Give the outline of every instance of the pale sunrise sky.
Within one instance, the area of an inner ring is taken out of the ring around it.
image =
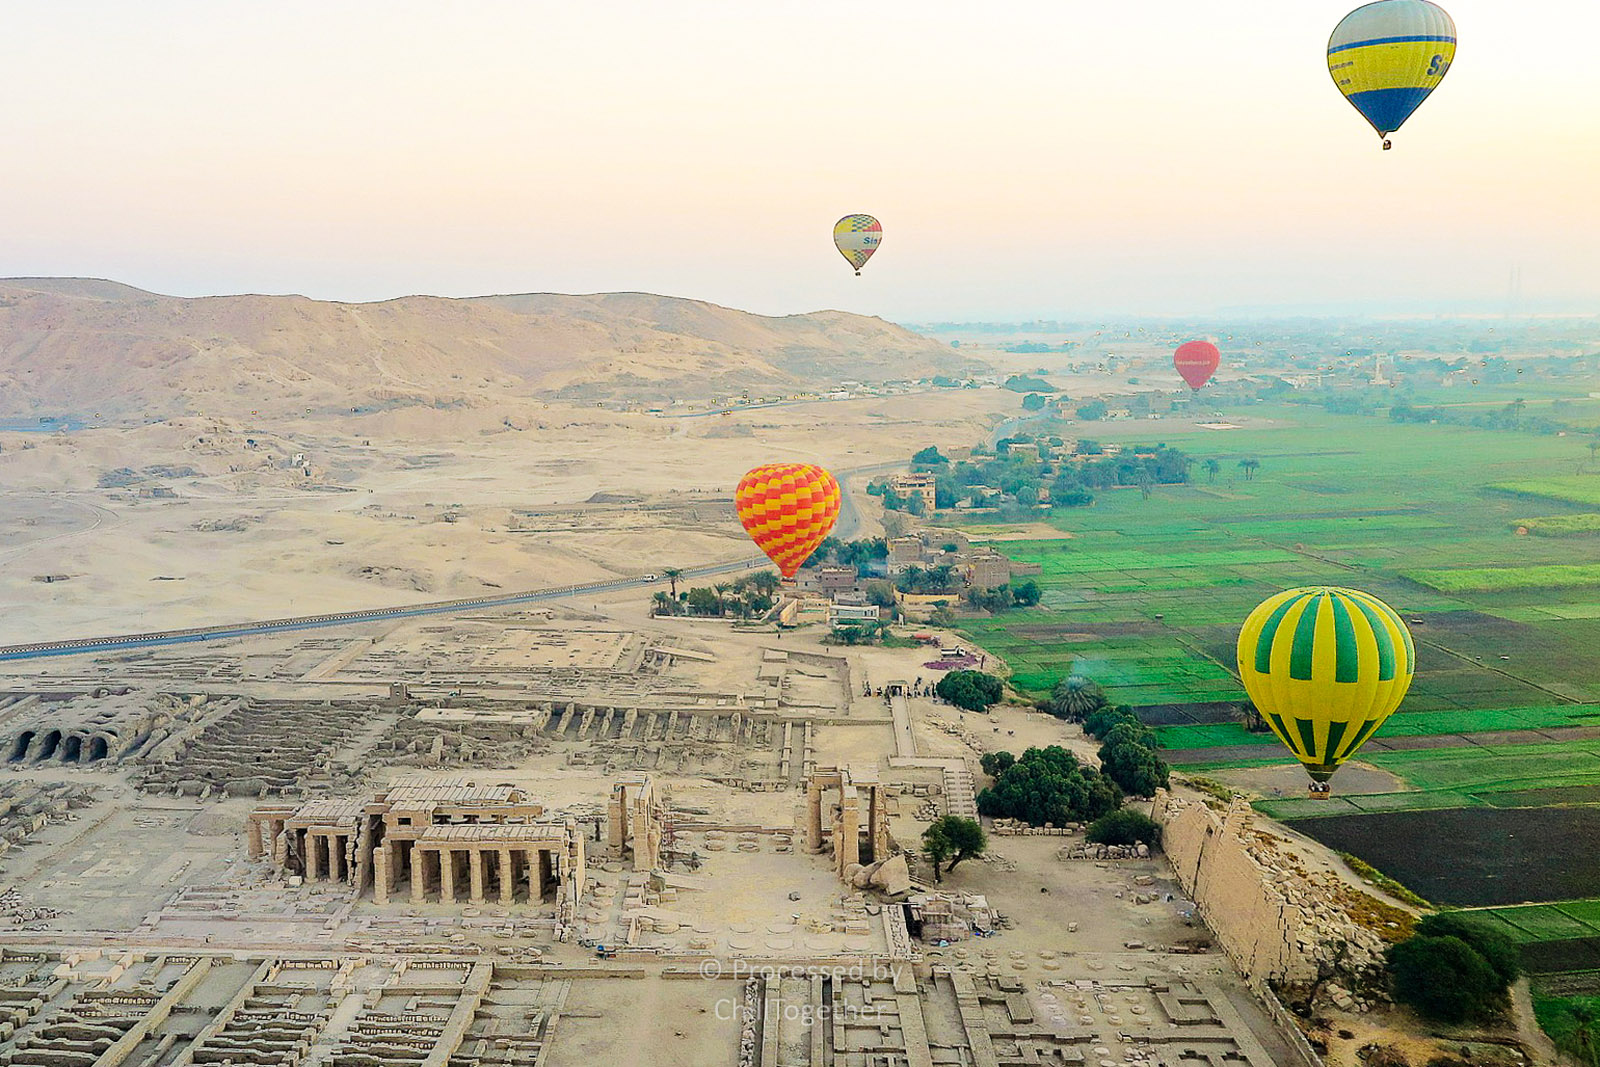
[[[1382,311],[1504,306],[1510,267],[1521,265],[1524,304],[1600,312],[1600,5],[1590,0],[1445,0],[1461,35],[1455,67],[1385,152],[1327,75],[1325,40],[1354,0],[1056,0],[1050,3],[444,2],[5,2],[0,48],[0,275],[98,275],[178,296],[253,291],[366,301],[411,293],[651,290],[775,314],[834,307],[905,321],[1213,312],[1242,306]],[[849,212],[875,213],[886,227],[883,248],[858,280],[831,246],[831,223]]]

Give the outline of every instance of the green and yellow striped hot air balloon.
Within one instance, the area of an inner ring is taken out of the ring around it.
[[[1238,668],[1246,691],[1276,735],[1304,765],[1313,780],[1313,793],[1326,794],[1328,780],[1372,735],[1399,706],[1415,674],[1415,650],[1408,628],[1386,603],[1364,592],[1332,587],[1290,589],[1266,600],[1247,617],[1238,639]]]

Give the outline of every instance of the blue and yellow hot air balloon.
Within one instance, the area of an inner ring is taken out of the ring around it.
[[[1383,148],[1390,148],[1389,135],[1400,128],[1440,82],[1456,56],[1456,26],[1447,12],[1428,0],[1380,0],[1355,9],[1340,22],[1330,38],[1327,56],[1330,73],[1341,92],[1383,138]]]
[[[1302,763],[1313,780],[1312,795],[1327,795],[1329,779],[1372,735],[1399,706],[1415,675],[1415,649],[1408,629],[1393,609],[1369,593],[1334,587],[1308,587],[1281,592],[1265,601],[1246,618],[1237,643],[1238,669],[1246,691],[1276,735]]]

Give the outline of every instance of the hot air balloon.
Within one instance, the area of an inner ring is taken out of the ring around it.
[[[1327,797],[1331,775],[1363,745],[1401,703],[1415,674],[1415,649],[1408,629],[1394,610],[1371,594],[1342,588],[1314,587],[1288,590],[1267,599],[1245,619],[1237,644],[1238,668],[1244,687],[1274,733],[1305,767],[1312,780],[1312,796]]]
[[[1328,67],[1337,87],[1379,134],[1387,151],[1391,146],[1388,136],[1401,127],[1446,75],[1456,52],[1456,29],[1453,20],[1442,8],[1428,0],[1380,0],[1360,7],[1345,17],[1334,30],[1328,45]]]
[[[1174,357],[1174,365],[1182,377],[1193,390],[1198,391],[1208,382],[1220,365],[1220,353],[1217,346],[1207,341],[1191,341],[1180,346],[1176,351]]]
[[[841,508],[841,490],[835,478],[822,467],[799,463],[781,463],[761,466],[749,471],[741,480],[734,495],[739,518],[752,540],[777,566],[784,579],[790,580],[832,530]]]
[[[857,276],[881,243],[882,237],[882,226],[875,217],[864,214],[852,214],[841,218],[834,226],[834,242],[839,251],[853,267]]]

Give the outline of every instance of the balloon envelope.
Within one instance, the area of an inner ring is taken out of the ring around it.
[[[1180,346],[1176,351],[1174,357],[1174,364],[1180,375],[1191,388],[1198,390],[1208,382],[1220,365],[1220,352],[1214,344],[1204,341],[1191,341]]]
[[[858,274],[880,245],[882,238],[882,225],[872,216],[864,214],[853,214],[841,218],[834,226],[834,241],[837,248]]]
[[[833,529],[841,507],[841,489],[832,475],[822,467],[798,463],[782,463],[759,466],[743,476],[736,490],[735,501],[741,523],[759,548],[774,562],[785,579],[792,577]]]
[[[1379,0],[1354,10],[1337,25],[1329,41],[1327,57],[1330,73],[1341,92],[1383,138],[1399,129],[1441,81],[1453,61],[1456,49],[1456,26],[1446,11],[1428,0]]]
[[[1315,781],[1326,782],[1368,739],[1402,702],[1415,673],[1415,649],[1408,629],[1392,608],[1370,594],[1332,586],[1291,589],[1267,599],[1246,618],[1237,643],[1238,668],[1244,687],[1271,729],[1301,762]]]

